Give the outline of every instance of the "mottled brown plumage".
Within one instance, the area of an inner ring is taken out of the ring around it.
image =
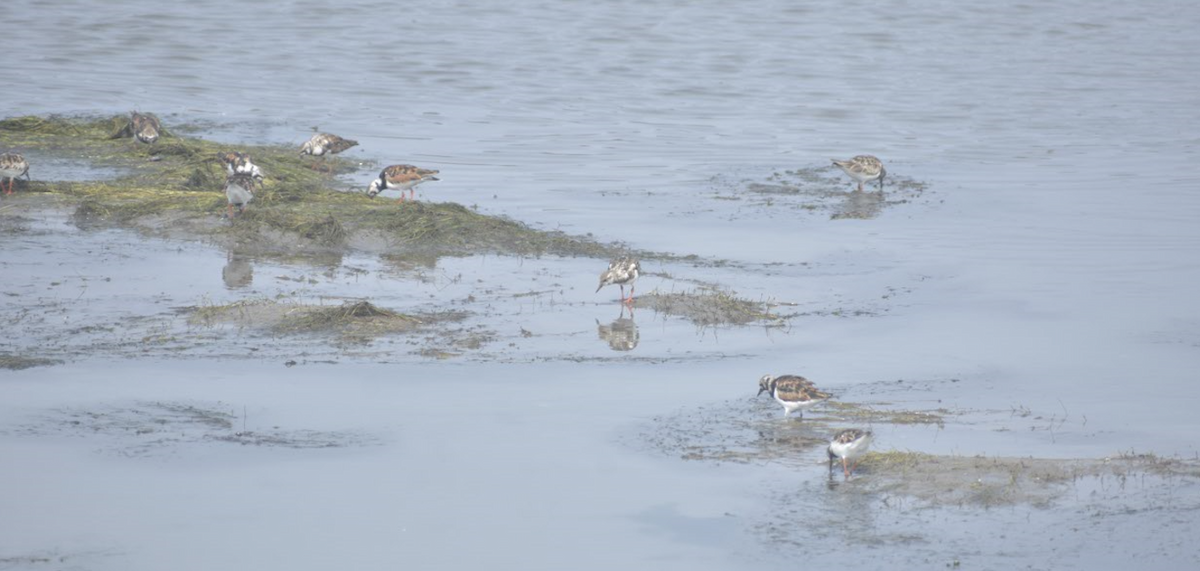
[[[5,153],[0,155],[0,189],[4,189],[4,194],[12,195],[16,178],[23,176],[29,181],[29,163],[22,155],[15,153]],[[6,178],[9,181],[6,189],[3,183]]]
[[[835,459],[840,458],[843,467],[844,475],[847,479],[856,467],[859,458],[865,454],[873,440],[873,435],[871,431],[852,428],[840,431],[832,438],[827,451],[829,459],[829,468],[831,472]],[[847,464],[853,459],[853,464]]]
[[[365,193],[372,198],[386,190],[397,189],[401,191],[399,202],[404,202],[404,191],[410,191],[409,199],[415,198],[415,187],[423,182],[441,180],[435,176],[441,171],[437,170],[421,168],[411,165],[392,165],[383,169],[378,177],[372,181]]]
[[[317,133],[302,145],[300,151],[301,156],[306,154],[321,157],[323,161],[326,154],[337,154],[357,145],[357,141],[342,138],[336,135],[325,133]],[[332,171],[332,168],[322,161],[322,165],[328,168],[322,170]],[[314,163],[313,168],[317,169]]]
[[[626,304],[632,304],[634,300],[634,291],[635,283],[640,275],[640,262],[635,258],[627,256],[611,260],[607,269],[601,274],[597,292],[606,285],[616,284],[620,286],[622,302]],[[628,298],[625,297],[623,289],[626,284],[630,285],[631,290]]]
[[[218,154],[218,159],[224,166],[228,175],[239,174],[247,174],[253,177],[256,182],[261,186],[264,177],[259,167],[253,163],[249,155],[239,152],[233,151],[223,152]]]
[[[357,145],[358,141],[345,139],[336,135],[325,133],[319,133],[314,135],[301,146],[300,153],[302,155],[306,154],[316,156],[322,156],[326,154],[337,154]]]
[[[879,180],[879,188],[882,193],[886,169],[878,158],[868,155],[860,155],[847,160],[832,160],[833,164],[839,168],[858,183],[858,191],[862,192],[864,183],[875,180]]]
[[[110,139],[134,137],[139,142],[149,144],[153,144],[158,140],[162,133],[161,125],[159,120],[155,115],[148,113],[140,113],[136,111],[132,111],[129,120],[124,127],[111,136]]]
[[[767,392],[785,408],[784,416],[788,416],[792,412],[806,408],[830,398],[830,394],[816,388],[812,382],[802,376],[794,375],[783,375],[776,377],[769,375],[764,375],[759,382],[760,389],[758,395]]]

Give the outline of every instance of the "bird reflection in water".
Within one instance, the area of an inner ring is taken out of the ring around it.
[[[637,347],[639,340],[639,332],[633,317],[633,307],[628,308],[628,317],[626,317],[626,308],[623,303],[619,318],[608,324],[602,324],[596,319],[599,338],[608,343],[611,350],[618,351],[630,351]]]
[[[834,211],[830,218],[835,219],[860,219],[864,220],[877,218],[881,213],[886,201],[883,193],[848,192],[841,204],[834,206]]]
[[[249,257],[237,254],[231,251],[227,256],[227,262],[222,270],[222,278],[227,289],[240,289],[249,286],[253,280],[253,268]]]

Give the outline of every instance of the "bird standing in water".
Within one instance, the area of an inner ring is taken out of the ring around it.
[[[13,187],[15,183],[15,179],[22,176],[29,180],[29,163],[22,155],[15,153],[5,153],[0,155],[0,189],[4,190],[4,194],[9,195],[13,194]],[[6,178],[8,181],[8,187],[4,188],[3,182]]]
[[[776,377],[768,374],[760,378],[758,396],[765,392],[769,394],[784,407],[784,417],[789,416],[792,412],[800,410],[799,418],[802,418],[803,410],[831,398],[830,394],[820,390],[810,381],[804,377],[797,375],[783,375]]]
[[[632,257],[626,256],[611,261],[607,270],[600,275],[599,285],[596,292],[605,286],[615,284],[619,285],[621,290],[621,299],[623,303],[632,305],[634,298],[634,285],[640,274],[640,264],[638,260]],[[630,285],[630,292],[629,297],[625,299],[624,288],[626,284]]]
[[[849,477],[858,464],[858,459],[865,454],[873,440],[873,432],[853,428],[843,430],[836,434],[832,439],[828,448],[829,468],[832,473],[834,460],[840,457],[845,478]],[[850,460],[855,461],[848,466]]]
[[[864,183],[878,179],[880,192],[882,192],[886,170],[878,158],[868,155],[860,155],[847,160],[832,160],[834,166],[839,168],[858,183],[858,191],[862,193]]]

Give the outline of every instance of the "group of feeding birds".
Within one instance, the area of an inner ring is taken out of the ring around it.
[[[783,406],[785,417],[798,410],[801,418],[804,409],[829,399],[832,395],[819,389],[807,378],[796,375],[783,375],[779,376],[765,375],[759,379],[759,395],[767,393]],[[827,448],[830,472],[835,460],[840,460],[844,475],[848,479],[860,459],[866,452],[873,440],[872,431],[855,428],[849,428],[840,431],[834,435]]]
[[[227,199],[227,216],[233,218],[235,208],[242,213],[254,196],[253,191],[262,185],[264,178],[262,170],[253,163],[249,155],[240,151],[219,152],[218,159],[225,168],[227,176],[224,188]],[[415,187],[425,181],[437,181],[438,170],[421,168],[405,164],[394,164],[383,169],[367,188],[366,194],[372,198],[387,190],[400,190],[400,203],[405,200],[404,192],[409,191],[408,199],[415,199]],[[110,138],[132,138],[142,143],[155,144],[163,131],[159,119],[153,114],[133,111],[125,126]],[[346,139],[333,134],[316,133],[300,147],[300,155],[320,157],[339,153],[357,145],[357,141]],[[23,156],[12,152],[0,154],[0,190],[12,195],[15,179],[22,176],[29,180],[29,164]],[[4,186],[5,179],[9,185]]]
[[[230,151],[217,155],[227,174],[224,190],[227,197],[227,216],[233,219],[235,207],[241,213],[252,199],[254,189],[262,184],[265,175],[246,153]],[[812,382],[801,376],[787,375],[776,377],[765,375],[759,381],[759,394],[768,393],[784,407],[785,416],[828,399],[831,395],[816,388]],[[436,181],[439,171],[405,164],[395,164],[384,168],[368,187],[366,194],[372,198],[386,190],[400,190],[400,203],[405,200],[405,190],[413,200],[416,186],[427,181]],[[831,472],[835,460],[840,459],[844,474],[848,478],[874,438],[871,431],[853,428],[840,431],[832,439],[827,450]],[[631,256],[623,256],[613,260],[601,275],[597,292],[606,285],[620,286],[622,304],[632,305],[634,300],[634,285],[641,273],[640,261]],[[857,190],[862,193],[865,182],[878,181],[882,193],[886,170],[878,158],[868,155],[860,155],[847,160],[832,160],[834,164],[859,184]],[[162,129],[157,116],[134,111],[124,128],[114,134],[113,138],[134,138],[141,143],[152,144],[159,139]],[[358,145],[356,141],[325,133],[316,133],[300,147],[300,154],[318,157],[336,154]],[[19,153],[0,153],[0,191],[11,195],[16,178],[24,176],[29,181],[29,164]],[[623,290],[627,284],[630,289],[628,298]]]

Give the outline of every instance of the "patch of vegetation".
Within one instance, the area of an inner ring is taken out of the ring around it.
[[[276,331],[286,333],[336,333],[343,337],[358,338],[372,338],[386,334],[410,330],[421,324],[421,320],[415,317],[380,308],[366,301],[346,302],[341,307],[311,307],[286,313],[280,323],[275,326]]]
[[[930,411],[900,410],[883,410],[860,404],[846,402],[835,400],[824,402],[823,409],[845,420],[849,420],[861,424],[883,423],[908,425],[935,424],[940,427],[944,426],[945,418],[954,413],[948,409],[942,408]]]
[[[326,334],[335,335],[346,341],[367,342],[380,336],[411,331],[435,319],[427,320],[378,307],[367,301],[348,301],[339,306],[310,305],[264,299],[251,299],[224,305],[213,305],[190,308],[189,324],[208,326],[227,323],[245,328],[260,329],[281,334]]]
[[[0,120],[0,148],[28,149],[76,160],[83,164],[115,167],[125,174],[110,180],[73,182],[40,181],[35,163],[31,168],[32,182],[26,186],[27,191],[51,193],[72,199],[76,206],[75,220],[89,225],[112,224],[152,230],[188,225],[189,231],[240,244],[256,244],[263,253],[310,248],[318,251],[373,244],[381,251],[400,251],[416,256],[465,255],[483,253],[611,257],[627,249],[553,231],[539,231],[513,220],[480,214],[456,203],[407,202],[400,204],[390,200],[369,197],[355,189],[342,189],[327,171],[352,172],[358,169],[357,163],[334,156],[317,161],[299,156],[297,148],[280,146],[230,145],[179,136],[167,136],[148,146],[127,138],[111,139],[128,121],[126,114],[108,118],[18,117]],[[223,191],[226,171],[217,158],[219,151],[244,151],[263,170],[266,179],[243,214],[230,223],[220,223],[226,201]]]
[[[704,327],[723,325],[745,325],[753,323],[764,323],[770,326],[783,326],[794,314],[775,314],[770,311],[778,305],[767,302],[757,302],[738,298],[731,293],[717,289],[703,288],[690,292],[676,292],[664,293],[656,290],[637,297],[635,301],[635,307],[652,309],[657,312],[688,319],[697,326]]]
[[[869,452],[860,462],[861,482],[867,490],[878,493],[914,497],[931,505],[949,505],[991,507],[1025,504],[1046,507],[1065,492],[1071,484],[1084,478],[1114,478],[1120,481],[1144,475],[1183,477],[1200,479],[1200,464],[1174,459],[1164,459],[1151,455],[1129,456],[1099,459],[1067,459],[939,456],[909,451]]]
[[[49,366],[63,363],[62,361],[53,359],[4,354],[0,354],[0,369],[21,370],[41,366]]]

